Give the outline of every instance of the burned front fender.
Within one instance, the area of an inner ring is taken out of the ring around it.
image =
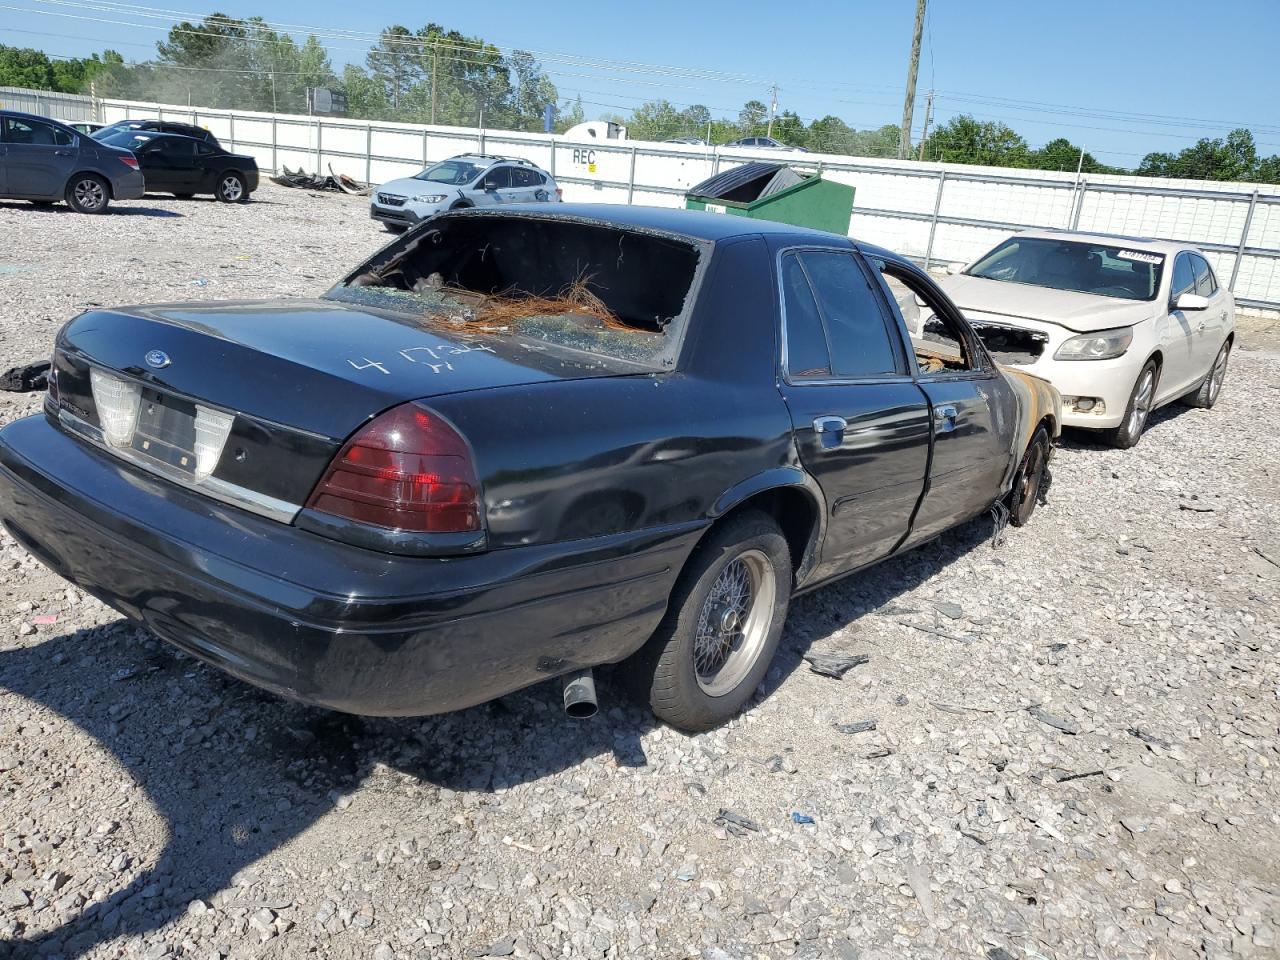
[[[1062,420],[1062,404],[1060,392],[1048,381],[1020,369],[997,364],[999,370],[1013,391],[1017,406],[1017,428],[1013,433],[1014,443],[1010,470],[1004,481],[1003,492],[1007,492],[1022,458],[1040,424],[1046,425],[1051,440],[1060,436]]]

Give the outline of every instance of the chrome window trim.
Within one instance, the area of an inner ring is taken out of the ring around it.
[[[184,489],[203,494],[214,500],[232,505],[258,515],[281,522],[291,524],[302,509],[301,505],[282,500],[233,484],[212,476],[196,481],[178,471],[165,469],[163,465],[142,457],[130,448],[115,447],[107,443],[101,429],[76,416],[60,406],[57,411],[59,423],[68,431],[148,474],[162,478]]]

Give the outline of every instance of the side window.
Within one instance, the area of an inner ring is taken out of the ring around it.
[[[1171,302],[1175,302],[1184,293],[1193,292],[1195,284],[1195,279],[1190,257],[1188,253],[1180,253],[1175,261],[1172,283]]]
[[[909,271],[889,262],[872,259],[872,267],[880,271],[908,328],[920,375],[926,377],[981,370],[981,362],[971,351],[967,339],[941,306],[936,294]],[[911,317],[905,302],[909,297]]]
[[[792,254],[784,257],[781,275],[784,308],[787,354],[787,373],[792,380],[811,378],[829,378],[831,374],[830,356],[825,334],[815,298],[797,256]]]
[[[7,118],[5,122],[6,128],[4,138],[6,143],[49,146],[66,146],[72,143],[72,136],[65,131],[46,123],[32,120],[22,120],[15,118]]]
[[[212,156],[216,151],[206,142],[201,141],[196,143],[196,154],[201,157]]]
[[[512,169],[512,186],[523,188],[539,186],[541,183],[541,179],[536,172],[530,169],[521,167]]]
[[[1212,296],[1217,290],[1216,280],[1207,262],[1203,257],[1196,255],[1190,256],[1195,277],[1195,293],[1207,297]]]
[[[483,189],[508,189],[511,185],[511,168],[502,166],[491,168],[484,176],[482,182]]]
[[[851,253],[804,251],[800,258],[819,306],[826,328],[834,375],[845,377],[876,376],[900,372],[879,296]]]

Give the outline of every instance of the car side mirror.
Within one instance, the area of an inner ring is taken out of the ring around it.
[[[1182,311],[1198,311],[1207,309],[1209,305],[1209,299],[1202,295],[1188,292],[1180,295],[1175,304],[1175,309]]]
[[[957,275],[961,273],[964,265],[962,264],[951,262],[953,263],[948,263],[945,269],[948,275]]]
[[[485,191],[496,191],[497,187],[496,182],[491,180],[485,180],[482,185],[482,189]]]

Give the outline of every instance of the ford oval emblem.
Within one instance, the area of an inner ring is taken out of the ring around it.
[[[148,366],[157,369],[162,369],[170,365],[171,361],[170,357],[164,352],[160,350],[150,350],[145,355],[144,359]]]

